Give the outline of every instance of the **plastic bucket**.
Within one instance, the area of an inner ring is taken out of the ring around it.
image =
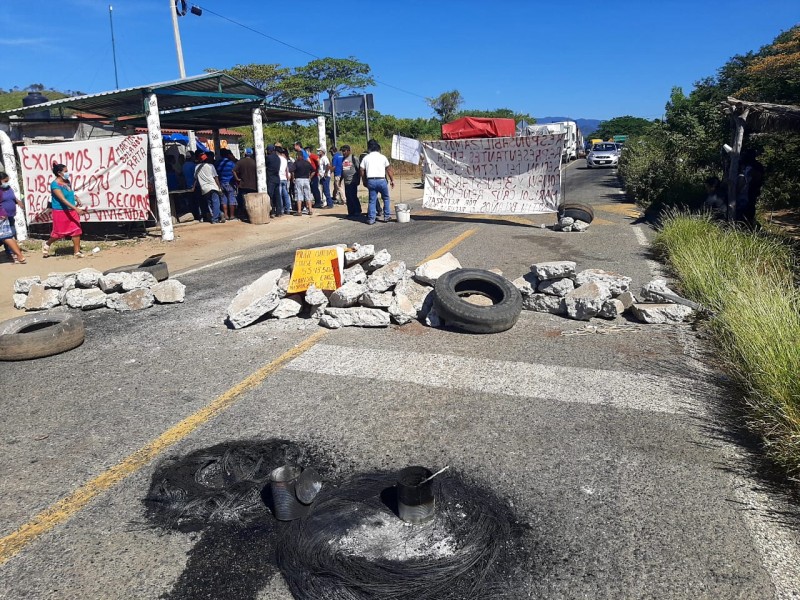
[[[270,222],[270,214],[271,206],[269,197],[267,193],[248,193],[244,195],[245,207],[251,224],[266,224]]]
[[[422,523],[433,518],[435,510],[435,500],[433,492],[433,480],[424,481],[434,474],[426,468],[419,466],[412,466],[404,469],[400,472],[397,481],[398,516],[404,521],[414,524]]]
[[[410,209],[409,205],[400,203],[395,206],[397,221],[399,223],[406,223],[410,222]]]

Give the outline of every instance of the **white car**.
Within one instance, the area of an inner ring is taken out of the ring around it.
[[[610,142],[595,144],[587,156],[587,168],[606,166],[614,168],[618,165],[620,150],[617,144]]]

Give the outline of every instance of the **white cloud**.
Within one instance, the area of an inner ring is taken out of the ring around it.
[[[39,45],[44,44],[49,41],[47,38],[4,38],[0,37],[0,45],[7,46],[18,46]]]

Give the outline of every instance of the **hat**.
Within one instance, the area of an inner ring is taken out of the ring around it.
[[[275,146],[273,144],[270,144],[265,148],[269,151],[273,151],[275,150]]]
[[[316,150],[319,152],[324,152],[326,151],[325,148],[321,147],[320,147]]]
[[[253,150],[252,148],[248,148],[245,150],[245,154],[247,155],[251,155],[253,154]]]

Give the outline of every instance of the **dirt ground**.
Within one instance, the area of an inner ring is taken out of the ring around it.
[[[347,214],[345,206],[337,205],[332,209],[317,210],[311,217],[288,216],[271,220],[268,224],[258,225],[235,221],[222,224],[196,223],[181,224],[175,227],[175,241],[163,243],[158,232],[152,232],[146,237],[114,243],[86,241],[82,243],[85,258],[75,259],[72,255],[71,241],[61,241],[53,246],[54,255],[46,259],[41,256],[39,240],[32,240],[29,245],[35,247],[25,252],[27,263],[23,265],[7,262],[4,253],[0,258],[0,321],[25,314],[13,307],[13,284],[18,277],[38,275],[43,278],[53,272],[72,272],[88,266],[103,271],[125,265],[139,263],[152,254],[165,253],[164,261],[168,263],[171,275],[246,252],[249,247],[280,239],[292,240],[335,224]],[[418,178],[397,178],[398,184],[391,195],[392,204],[419,200],[422,194]],[[365,205],[366,190],[360,188],[360,197]],[[96,254],[91,251],[96,247],[102,248]]]

